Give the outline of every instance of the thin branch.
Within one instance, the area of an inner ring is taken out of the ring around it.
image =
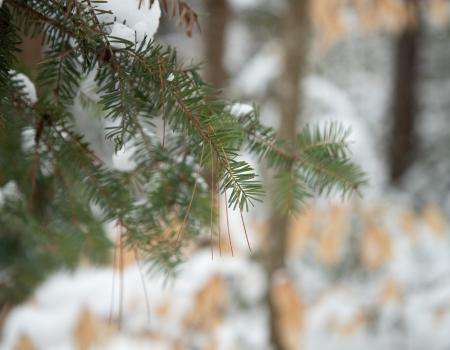
[[[119,221],[120,226],[119,249],[119,273],[120,279],[119,277],[120,282],[119,287],[119,311],[118,320],[119,330],[122,330],[123,316],[123,312],[124,284],[124,256],[123,227],[121,221]]]
[[[108,324],[111,325],[114,311],[114,306],[115,286],[116,272],[117,254],[117,245],[115,242],[114,246],[113,259],[113,274],[112,278],[111,295],[110,309],[108,321]]]
[[[246,226],[244,221],[242,209],[240,211],[240,215],[244,230],[245,236],[248,246],[250,253],[252,252],[251,246],[249,240],[246,228]]]
[[[229,242],[232,256],[234,256],[233,247],[232,243],[230,230],[229,223],[228,205],[228,203],[226,190],[226,188],[224,192],[225,198],[225,203],[226,217],[227,229]]]
[[[138,266],[139,271],[142,284],[143,288],[144,295],[146,307],[148,322],[150,322],[150,305],[149,301],[148,296],[146,285],[142,271],[142,267],[140,263],[140,260],[138,255],[138,251],[136,247],[134,247],[133,252],[134,250],[135,259]]]

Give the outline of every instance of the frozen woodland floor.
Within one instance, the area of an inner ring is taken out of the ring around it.
[[[277,295],[284,334],[292,349],[444,349],[450,346],[450,247],[448,222],[437,208],[429,205],[417,213],[402,205],[375,203],[369,205],[356,202],[348,205],[315,205],[292,223],[289,239],[289,267],[270,290]],[[250,349],[267,349],[267,319],[264,295],[267,287],[261,265],[245,251],[245,245],[238,242],[241,229],[236,222],[233,226],[235,257],[231,257],[227,240],[221,243],[222,257],[216,245],[214,261],[208,248],[193,251],[191,258],[180,268],[175,279],[154,272],[143,276],[132,252],[124,252],[125,269],[121,278],[118,268],[83,266],[73,272],[57,272],[40,286],[28,302],[15,308],[5,322],[2,349]],[[254,223],[252,237],[254,248],[263,242],[264,223]]]

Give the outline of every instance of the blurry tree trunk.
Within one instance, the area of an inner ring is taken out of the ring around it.
[[[298,118],[301,112],[301,83],[308,55],[310,27],[309,18],[309,0],[287,0],[286,14],[282,19],[282,26],[281,39],[283,54],[283,69],[279,80],[277,97],[281,112],[281,119],[279,133],[280,137],[295,143],[299,123]],[[265,249],[267,249],[265,256],[265,263],[269,285],[267,296],[267,302],[269,307],[270,339],[272,346],[278,350],[290,349],[286,343],[279,321],[279,316],[274,296],[271,292],[271,286],[277,272],[285,268],[285,262],[289,215],[272,209]]]
[[[204,0],[207,16],[203,36],[206,60],[206,64],[205,81],[215,88],[220,89],[224,88],[227,82],[228,75],[224,63],[224,57],[226,45],[226,37],[228,24],[231,13],[228,0]],[[217,183],[213,184],[211,168],[204,171],[203,175],[206,182],[210,187],[215,186],[214,190],[218,193]],[[216,208],[219,208],[219,196],[216,196]],[[212,166],[216,169],[217,162]]]
[[[224,56],[227,26],[230,15],[230,10],[228,0],[205,0],[205,5],[207,14],[206,27],[204,31],[204,40],[207,60],[206,75],[206,81],[216,88],[222,88],[226,84],[227,74],[223,60]]]
[[[42,59],[42,51],[41,53],[43,36],[39,35],[33,38],[26,36],[22,33],[21,38],[22,42],[19,47],[21,51],[16,54],[16,56],[20,65],[19,70],[23,71],[32,79],[36,79],[37,75],[38,64]],[[6,298],[0,300],[0,330],[3,330],[3,326],[5,321],[14,305],[15,301]],[[0,288],[2,288],[1,282],[0,284]]]
[[[408,168],[414,159],[417,142],[415,132],[417,113],[417,106],[418,66],[420,17],[418,13],[417,25],[408,26],[403,32],[397,40],[395,56],[395,71],[393,95],[393,123],[391,135],[390,154],[390,174],[391,182],[397,183]],[[416,1],[413,2],[419,11]]]
[[[20,64],[22,64],[26,71],[25,73],[29,75],[31,79],[35,79],[37,75],[37,70],[39,62],[42,60],[42,52],[41,52],[43,36],[39,34],[37,37],[31,38],[27,36],[23,36],[22,39],[23,41],[20,46],[20,52],[18,53],[18,57]]]

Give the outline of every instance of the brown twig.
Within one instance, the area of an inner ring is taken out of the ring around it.
[[[201,33],[201,28],[198,19],[198,15],[194,9],[185,1],[181,0],[172,0],[172,6],[171,17],[173,18],[177,16],[179,17],[178,24],[183,24],[186,28],[186,32],[189,37],[191,37],[195,26]],[[161,8],[165,14],[169,14],[167,0],[160,0]],[[152,5],[155,0],[150,0],[150,5]],[[140,0],[141,3],[144,0]]]
[[[250,252],[251,254],[252,250],[249,240],[246,228],[245,221],[244,223],[243,212],[241,208],[240,210],[240,215],[244,230],[245,236],[248,246]]]
[[[226,217],[227,227],[228,236],[231,252],[232,256],[234,256],[233,247],[232,243],[230,230],[229,223],[228,205],[228,203],[226,189],[224,190],[225,200]]]

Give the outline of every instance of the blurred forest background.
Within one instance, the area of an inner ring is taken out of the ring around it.
[[[292,140],[300,128],[312,122],[339,121],[352,128],[352,148],[356,162],[367,172],[370,184],[363,189],[362,196],[345,201],[314,198],[296,218],[280,213],[275,207],[273,198],[251,211],[247,219],[252,253],[248,249],[238,215],[230,214],[230,223],[222,214],[221,227],[231,226],[232,246],[226,237],[213,243],[216,253],[212,261],[208,238],[191,248],[191,256],[172,279],[153,271],[147,274],[145,266],[136,263],[134,252],[125,252],[125,269],[119,278],[118,266],[96,266],[86,261],[73,272],[62,271],[47,277],[28,300],[19,306],[2,309],[3,349],[290,349],[450,349],[450,343],[450,94],[450,2],[446,0],[190,0],[189,4],[198,12],[201,31],[195,26],[191,37],[164,15],[155,40],[175,47],[183,61],[201,63],[205,80],[221,90],[230,99],[256,106],[263,123],[277,128],[281,136]],[[25,41],[20,57],[32,78],[34,67],[40,58],[35,41]],[[264,166],[249,158],[267,182],[271,178]],[[101,135],[93,130],[90,141],[102,144]],[[240,111],[251,107],[240,104]],[[107,322],[112,310],[113,323]],[[121,300],[116,299],[120,288]]]

